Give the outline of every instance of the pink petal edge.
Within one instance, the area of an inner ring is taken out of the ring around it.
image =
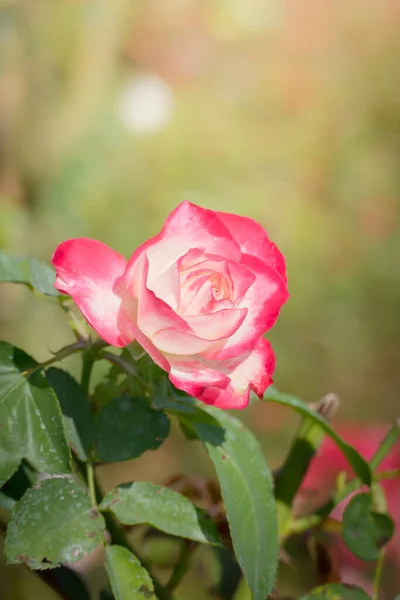
[[[61,292],[70,294],[86,319],[100,337],[110,344],[121,348],[133,340],[131,325],[122,307],[124,294],[123,276],[127,263],[124,257],[106,245],[99,241],[87,238],[77,238],[65,241],[56,248],[52,258],[52,262],[56,270],[56,278],[55,287]]]

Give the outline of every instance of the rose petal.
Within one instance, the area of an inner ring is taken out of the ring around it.
[[[134,325],[133,330],[136,340],[149,355],[152,359],[157,365],[168,373],[170,372],[170,364],[166,357],[162,354],[146,336]]]
[[[178,314],[182,315],[187,314],[193,315],[200,314],[208,304],[214,300],[212,292],[212,285],[208,274],[195,278],[181,287],[180,304],[178,310]]]
[[[185,271],[194,265],[204,260],[204,248],[195,247],[190,249],[185,255],[179,258],[178,263],[180,271]]]
[[[255,277],[254,273],[239,263],[228,262],[227,267],[229,275],[233,283],[233,290],[232,299],[237,307],[244,295],[252,284],[254,283]]]
[[[134,339],[129,321],[122,307],[124,292],[123,276],[127,263],[125,258],[101,242],[96,240],[86,238],[70,239],[59,245],[55,251],[52,260],[56,270],[56,278],[55,287],[60,291],[71,295],[86,319],[99,335],[110,344],[119,347],[123,347]]]
[[[200,354],[208,350],[211,352],[213,348],[217,345],[217,342],[200,338],[194,335],[178,331],[175,329],[164,329],[159,331],[152,336],[152,342],[161,352],[169,354],[190,356],[201,353]]]
[[[228,376],[197,361],[193,360],[177,359],[173,359],[171,365],[171,371],[169,377],[170,381],[179,389],[183,390],[189,395],[197,398],[202,396],[206,388],[211,387],[225,388],[229,385],[230,381]]]
[[[177,311],[180,301],[180,279],[177,264],[175,262],[172,266],[162,273],[160,273],[158,277],[153,277],[151,280],[148,275],[146,285],[148,289],[154,292],[155,296],[166,303],[175,311]]]
[[[289,296],[283,280],[273,268],[267,266],[255,257],[248,255],[242,255],[241,264],[254,273],[255,279],[239,303],[239,307],[248,309],[247,315],[239,329],[227,340],[223,348],[218,350],[218,358],[229,358],[237,356],[251,349],[262,334],[272,327],[278,316],[281,308]],[[211,352],[208,358],[216,358]]]
[[[287,283],[285,260],[283,256],[274,243],[270,241],[266,232],[257,222],[250,218],[228,213],[217,212],[215,213],[221,221],[229,230],[233,238],[239,245],[242,253],[254,256],[265,262],[276,270],[282,278],[285,284]]]
[[[236,306],[255,279],[255,275],[241,264],[226,260],[211,254],[201,253],[200,249],[192,249],[178,261],[181,281],[181,288],[180,303],[178,311],[182,315],[191,315],[213,312],[221,309],[220,303],[228,301],[232,308]],[[228,293],[221,299],[215,299],[212,288],[216,274],[221,274],[223,278],[223,283]]]
[[[224,309],[213,313],[193,316],[185,316],[185,320],[194,332],[196,336],[211,341],[229,337],[238,329],[245,319],[247,312],[246,308],[240,309]]]
[[[195,242],[196,247],[204,247],[205,251],[236,261],[240,259],[241,253],[238,245],[227,229],[213,211],[204,209],[185,201],[178,206],[169,216],[160,234],[152,238],[140,246],[133,254],[128,264],[128,278],[131,269],[142,253],[146,251],[149,261],[148,288],[154,289],[158,278],[193,247]]]
[[[167,303],[157,297],[152,290],[148,289],[146,284],[149,270],[149,262],[146,253],[143,253],[134,264],[132,264],[129,272],[125,273],[125,284],[127,289],[138,301],[136,320],[139,328],[150,340],[158,330],[173,328],[177,331],[193,333],[192,329],[186,323]]]
[[[212,387],[206,389],[200,399],[207,403],[223,409],[243,409],[248,405],[250,392],[251,389],[261,398],[268,386],[272,384],[272,378],[275,368],[275,357],[270,343],[265,338],[260,338],[252,351],[248,353],[240,360],[240,358],[230,361],[212,361],[211,365],[219,362],[221,370],[231,379],[230,384],[227,388],[223,389]]]

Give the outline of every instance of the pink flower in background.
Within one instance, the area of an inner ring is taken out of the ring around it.
[[[248,404],[250,389],[260,397],[272,382],[275,360],[271,345],[262,336],[275,323],[281,307],[288,297],[284,258],[259,224],[249,218],[203,209],[185,201],[170,214],[160,234],[147,241],[134,252],[129,261],[101,242],[86,238],[71,239],[59,245],[52,259],[57,273],[56,288],[72,297],[89,323],[106,342],[121,348],[136,339],[159,366],[169,373],[170,380],[176,387],[205,402],[223,408],[243,408]]]
[[[354,478],[354,474],[343,454],[330,438],[326,438],[320,449],[312,462],[304,480],[297,500],[301,511],[301,503],[306,510],[312,510],[325,503],[336,488],[336,479],[340,472],[345,472],[350,479]],[[382,425],[366,426],[354,424],[337,427],[337,432],[363,456],[366,460],[370,461],[390,427]],[[400,478],[380,481],[386,496],[389,513],[395,521],[395,532],[387,547],[387,560],[400,566]],[[360,585],[370,593],[370,583],[367,576],[368,564],[357,558],[339,539],[336,547],[337,557],[339,562],[342,582]],[[397,444],[381,463],[378,471],[400,469],[400,443]],[[344,510],[353,494],[337,506],[330,515],[333,519],[341,520]]]

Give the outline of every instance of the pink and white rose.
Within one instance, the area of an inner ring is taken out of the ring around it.
[[[140,246],[128,260],[101,242],[86,238],[70,239],[57,247],[52,260],[57,272],[55,288],[71,296],[87,320],[100,336],[111,345],[122,347],[136,340],[159,366],[168,372],[170,381],[178,388],[208,404],[226,409],[247,407],[251,389],[260,397],[272,382],[275,360],[270,343],[262,336],[275,322],[282,306],[288,297],[284,258],[261,226],[251,219],[231,214],[204,209],[184,201],[169,216],[161,232]]]

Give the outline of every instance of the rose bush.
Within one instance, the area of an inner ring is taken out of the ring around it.
[[[353,479],[355,475],[344,455],[330,438],[326,438],[318,452],[311,462],[307,473],[303,481],[296,503],[301,512],[311,513],[324,504],[335,490],[337,477],[341,472],[346,473],[348,479]],[[390,426],[380,425],[345,424],[337,427],[337,432],[361,454],[366,460],[370,461],[388,432]],[[334,549],[342,581],[349,584],[356,584],[362,587],[369,593],[372,588],[367,573],[369,564],[357,558],[345,545],[338,535]],[[398,478],[380,481],[381,485],[385,494],[389,513],[395,521],[396,526],[394,535],[386,546],[387,561],[398,568],[400,564],[400,482]],[[400,469],[400,445],[398,441],[378,467],[377,472],[396,470]],[[369,491],[366,487],[358,490],[350,495],[334,508],[330,516],[336,520],[342,520],[344,510],[353,496],[363,491]]]
[[[122,347],[136,340],[159,366],[169,373],[169,379],[176,387],[205,402],[223,408],[243,408],[248,404],[250,389],[260,397],[271,383],[275,365],[273,350],[263,335],[275,322],[282,306],[288,297],[284,258],[261,226],[249,218],[203,209],[185,201],[171,213],[160,233],[139,247],[128,260],[99,241],[86,238],[71,239],[58,246],[52,259],[57,273],[55,286],[58,290],[71,296],[87,320],[100,336],[111,345]]]

